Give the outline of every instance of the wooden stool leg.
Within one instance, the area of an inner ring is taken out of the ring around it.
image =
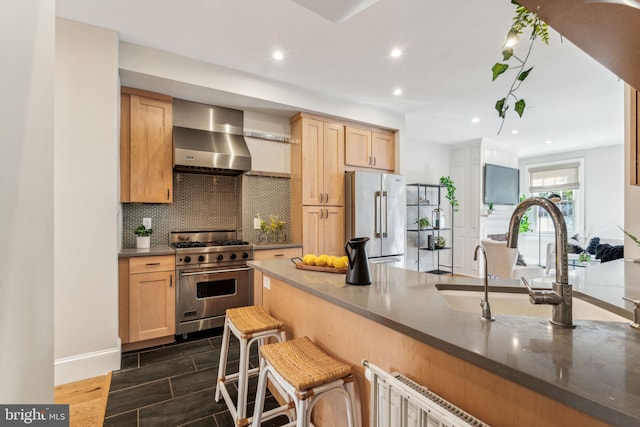
[[[221,391],[220,380],[225,378],[226,372],[226,367],[230,337],[229,338],[230,330],[227,318],[225,320],[221,349],[219,365],[217,381],[215,396],[215,401],[218,402],[221,397]]]

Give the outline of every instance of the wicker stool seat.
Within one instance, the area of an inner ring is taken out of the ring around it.
[[[222,396],[237,426],[247,426],[252,420],[246,416],[248,387],[249,378],[258,374],[259,368],[249,369],[249,357],[251,345],[255,342],[260,346],[266,343],[266,338],[274,338],[281,342],[286,340],[286,336],[283,323],[273,317],[261,306],[249,306],[225,310],[226,314],[221,349],[215,398],[218,402]],[[230,334],[231,332],[239,339],[240,349],[239,366],[238,373],[226,375],[226,369],[227,359],[229,350]],[[236,403],[231,397],[227,388],[227,384],[237,382],[238,394]]]
[[[351,366],[333,358],[316,345],[307,336],[278,343],[264,345],[260,348],[261,358],[261,368],[252,423],[254,427],[259,427],[263,416],[270,418],[279,412],[286,412],[292,405],[287,404],[263,413],[264,398],[268,379],[285,391],[288,396],[284,396],[286,401],[292,400],[296,409],[296,421],[288,424],[300,427],[305,427],[310,425],[311,412],[317,400],[327,394],[332,393],[340,393],[344,398],[347,411],[348,423],[350,427],[356,427],[356,403]]]

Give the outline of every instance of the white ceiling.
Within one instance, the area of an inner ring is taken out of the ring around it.
[[[412,140],[450,144],[483,137],[513,145],[522,157],[547,153],[623,143],[623,82],[555,32],[549,46],[537,43],[529,61],[535,68],[519,90],[519,95],[526,99],[528,107],[522,119],[510,111],[501,134],[497,135],[500,122],[494,109],[495,100],[505,96],[512,78],[509,74],[491,83],[491,66],[501,59],[501,45],[510,26],[514,9],[509,0],[316,0],[93,0],[56,0],[57,16],[116,30],[120,40],[159,49],[342,98],[349,101],[405,114],[407,136]],[[271,58],[273,49],[281,49],[286,56],[280,63]],[[401,48],[404,54],[395,60],[388,55],[393,47]],[[397,98],[392,93],[396,87],[402,88],[403,94]],[[472,117],[481,118],[479,123],[471,124]]]

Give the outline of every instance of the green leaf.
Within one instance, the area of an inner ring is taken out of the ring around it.
[[[527,70],[522,72],[518,77],[518,80],[523,81],[526,79],[533,68],[534,67],[532,67]]]
[[[503,99],[498,100],[495,105],[495,109],[498,111],[499,115],[499,117],[504,118],[505,118],[505,114],[508,107],[506,109],[505,106],[506,98],[501,98]]]
[[[522,117],[526,104],[524,99],[519,99],[515,104],[514,108],[520,117]]]
[[[515,0],[511,0],[511,4],[513,4],[519,6],[521,5]]]
[[[497,63],[492,67],[492,71],[493,75],[492,81],[495,81],[498,76],[505,72],[508,68],[508,64],[505,64]]]
[[[503,57],[503,61],[507,61],[508,60],[512,57],[513,53],[513,48],[508,48],[502,51]]]

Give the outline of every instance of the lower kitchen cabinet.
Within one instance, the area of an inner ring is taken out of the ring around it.
[[[305,253],[324,254],[340,256],[344,254],[344,207],[320,206],[302,206],[303,220],[303,248]]]
[[[176,330],[175,311],[176,300],[175,279],[175,256],[146,256],[120,259],[119,267],[120,271],[119,299],[120,307],[120,336],[123,344],[137,343],[152,340],[167,338],[163,341],[173,341]],[[161,341],[150,341],[149,345],[157,344]]]

